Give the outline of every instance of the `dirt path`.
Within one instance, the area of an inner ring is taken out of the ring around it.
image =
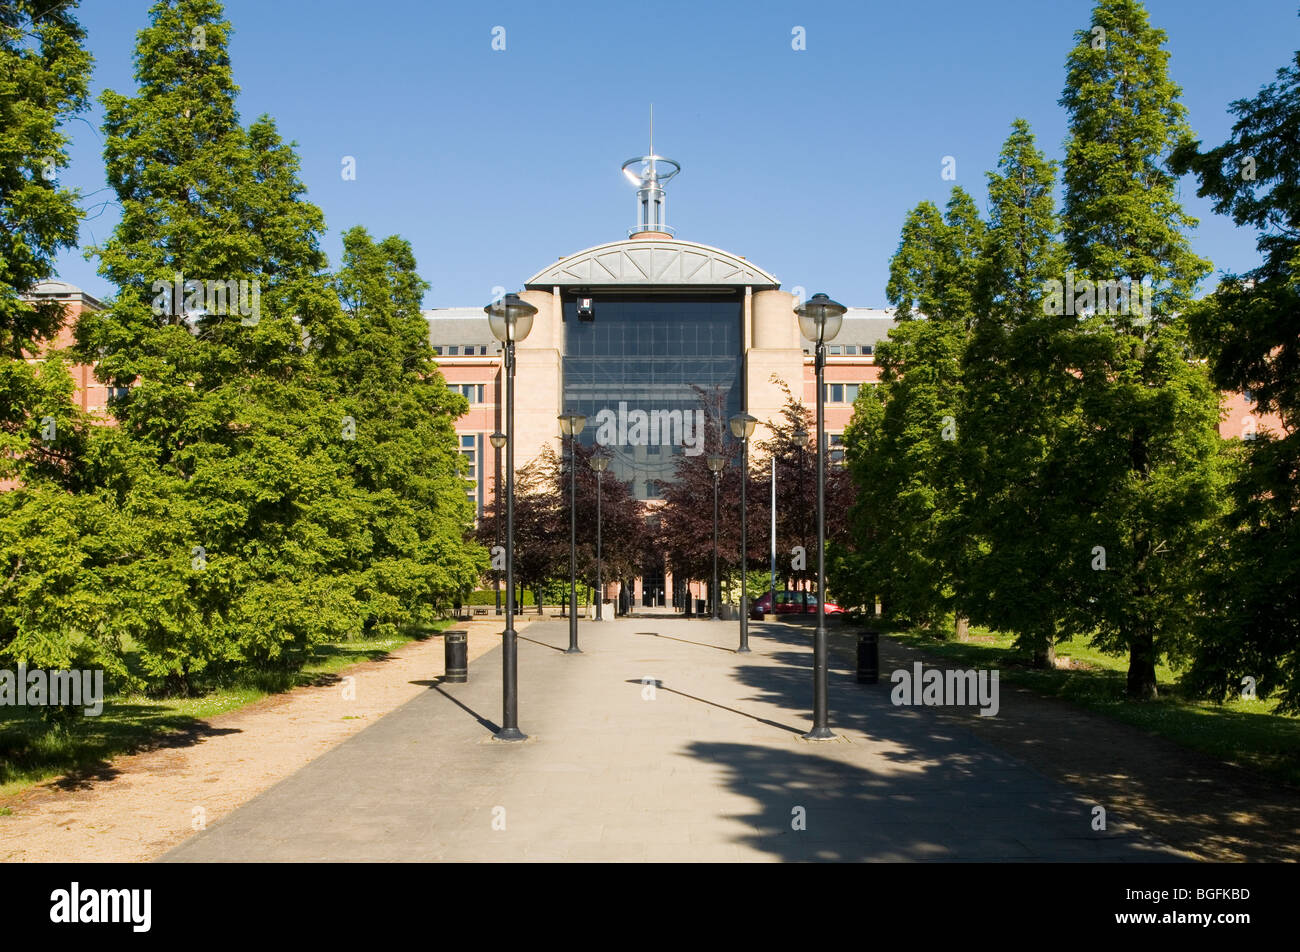
[[[213,718],[194,731],[165,737],[155,749],[117,758],[98,776],[84,780],[56,779],[2,803],[13,815],[0,817],[0,862],[132,862],[155,858],[419,694],[443,669],[443,638],[435,637],[405,645],[380,660],[355,665],[339,673],[339,681],[326,686],[301,688],[264,699],[242,709]],[[499,644],[501,621],[495,618],[457,624],[468,633],[468,656],[471,661]],[[355,698],[344,698],[344,676],[354,676]],[[519,619],[515,626],[522,631],[529,622]]]

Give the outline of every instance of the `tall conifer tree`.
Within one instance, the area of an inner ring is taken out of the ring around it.
[[[1259,411],[1280,416],[1281,432],[1253,432],[1243,419],[1229,420],[1231,436],[1242,437],[1226,541],[1217,553],[1206,594],[1208,609],[1201,621],[1197,653],[1187,683],[1217,699],[1240,690],[1245,677],[1253,678],[1259,696],[1279,695],[1281,710],[1300,713],[1300,319],[1300,70],[1300,53],[1256,97],[1231,103],[1230,112],[1238,118],[1226,143],[1201,153],[1198,143],[1187,143],[1175,153],[1175,169],[1198,174],[1200,195],[1213,197],[1215,210],[1258,230],[1262,265],[1243,276],[1227,275],[1216,291],[1190,311],[1193,339],[1209,358],[1215,382],[1224,389],[1250,393]]]
[[[1070,364],[1081,380],[1078,419],[1070,438],[1077,440],[1079,468],[1063,476],[1062,492],[1091,517],[1073,557],[1084,607],[1092,615],[1100,647],[1129,655],[1127,693],[1135,699],[1156,696],[1155,666],[1162,655],[1177,656],[1189,648],[1185,635],[1195,603],[1193,583],[1219,493],[1218,399],[1202,367],[1190,359],[1184,310],[1209,264],[1191,252],[1185,231],[1195,224],[1176,201],[1176,180],[1165,164],[1174,146],[1189,136],[1178,86],[1168,79],[1164,32],[1152,27],[1138,0],[1100,0],[1067,60],[1067,82],[1060,102],[1069,112],[1069,137],[1064,168],[1063,238],[1078,297],[1057,301],[1078,318]],[[1115,297],[1095,293],[1096,282],[1127,282],[1132,306],[1144,284],[1152,289],[1148,306],[1115,307]]]

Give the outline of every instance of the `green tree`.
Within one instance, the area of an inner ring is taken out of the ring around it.
[[[1100,648],[1129,655],[1127,694],[1134,699],[1156,696],[1155,666],[1161,655],[1179,656],[1189,648],[1186,634],[1195,601],[1195,577],[1220,494],[1218,399],[1203,367],[1190,359],[1184,310],[1209,264],[1192,253],[1184,231],[1196,223],[1181,209],[1167,158],[1188,133],[1179,87],[1168,78],[1164,32],[1151,26],[1138,0],[1101,0],[1093,10],[1092,27],[1080,31],[1067,61],[1067,79],[1061,102],[1069,114],[1069,137],[1064,167],[1063,235],[1077,299],[1056,298],[1067,313],[1072,303],[1078,320],[1069,364],[1081,379],[1077,426],[1072,428],[1081,467],[1063,476],[1062,491],[1091,521],[1078,540],[1074,562],[1082,579],[1080,607],[1091,614]],[[1097,285],[1130,288],[1128,308],[1116,291],[1095,295]]]
[[[1208,359],[1217,386],[1251,394],[1259,411],[1280,415],[1282,432],[1247,433],[1238,450],[1240,465],[1232,486],[1233,505],[1226,522],[1225,544],[1218,548],[1206,594],[1207,610],[1201,618],[1195,660],[1184,681],[1195,690],[1220,699],[1239,690],[1243,677],[1255,678],[1259,696],[1279,695],[1281,710],[1300,713],[1300,498],[1296,475],[1300,468],[1300,324],[1300,190],[1300,54],[1254,97],[1233,102],[1228,109],[1237,118],[1227,143],[1202,152],[1198,143],[1185,143],[1176,151],[1173,166],[1179,172],[1194,171],[1200,180],[1199,194],[1213,198],[1215,210],[1257,230],[1262,264],[1245,276],[1227,275],[1215,292],[1189,310],[1193,339]]]
[[[204,669],[242,664],[293,667],[315,642],[359,632],[367,612],[355,599],[356,578],[346,577],[349,553],[367,545],[363,507],[348,472],[334,456],[340,436],[337,411],[329,405],[307,342],[340,318],[317,238],[324,225],[319,209],[303,200],[297,158],[265,116],[246,130],[239,123],[227,46],[230,28],[216,0],[159,0],[137,40],[135,96],[104,92],[107,171],[123,211],[113,236],[97,251],[101,273],[120,289],[110,308],[81,320],[77,336],[85,358],[97,357],[99,377],[130,392],[111,406],[119,425],[103,435],[94,461],[99,479],[133,520],[128,549],[98,571],[118,573],[120,606],[110,621],[116,635],[132,637],[141,648],[144,675],[177,690],[190,690]]]
[[[970,539],[960,526],[966,491],[960,464],[957,418],[962,398],[961,360],[974,324],[978,280],[982,267],[984,225],[969,193],[955,187],[943,215],[931,202],[922,202],[905,219],[899,248],[892,261],[887,296],[896,307],[896,326],[877,348],[876,361],[882,370],[880,387],[861,390],[852,422],[845,432],[846,458],[858,494],[851,516],[858,553],[851,571],[877,581],[891,611],[929,625],[949,610],[956,612],[958,635],[964,634],[966,613],[953,580],[969,556]]]
[[[333,444],[335,456],[346,464],[360,493],[366,548],[349,553],[349,570],[356,583],[356,596],[365,613],[364,630],[390,633],[396,626],[424,619],[435,605],[446,604],[473,587],[487,567],[487,552],[467,538],[476,516],[466,490],[454,422],[467,408],[466,398],[450,390],[436,366],[421,305],[427,284],[419,277],[410,243],[394,235],[377,243],[358,226],[343,234],[344,258],[335,282],[346,316],[314,336],[323,385],[331,388],[339,433],[347,437]]]
[[[28,364],[26,357],[49,352],[66,318],[62,305],[54,300],[33,302],[23,297],[36,285],[54,276],[54,258],[60,249],[75,246],[82,212],[77,191],[58,184],[58,172],[67,166],[65,125],[85,108],[92,58],[84,46],[84,33],[71,12],[76,4],[51,5],[33,0],[19,0],[0,8],[0,480],[22,474],[27,480],[63,472],[77,425],[70,400],[71,381],[56,354],[42,365]]]
[[[1054,205],[1055,167],[1038,149],[1027,121],[1017,119],[1003,147],[996,172],[988,173],[989,215],[984,264],[979,283],[977,320],[963,361],[964,397],[959,417],[962,465],[973,504],[966,508],[963,529],[977,541],[977,548],[958,581],[975,621],[1016,634],[1018,646],[1040,667],[1053,667],[1054,650],[1074,588],[1072,553],[1078,543],[1077,508],[1059,490],[1063,473],[1084,462],[1074,458],[1068,434],[1079,382],[1069,366],[1069,342],[1074,316],[1046,314],[1044,300],[1048,283],[1062,276],[1062,258]]]
[[[82,213],[77,192],[59,185],[58,174],[68,164],[64,126],[87,105],[87,90],[92,60],[73,12],[77,4],[18,0],[0,7],[0,481],[17,479],[21,485],[0,494],[0,656],[41,666],[96,664],[115,669],[111,643],[95,637],[96,597],[78,582],[89,553],[83,539],[107,514],[97,499],[79,493],[84,483],[83,455],[89,422],[73,403],[74,386],[61,353],[53,348],[66,318],[62,305],[52,300],[34,302],[26,296],[38,284],[55,276],[54,259],[60,249],[74,246]],[[30,364],[26,358],[38,355],[45,359]]]

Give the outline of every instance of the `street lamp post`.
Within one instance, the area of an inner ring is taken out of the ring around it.
[[[603,474],[609,463],[609,457],[601,453],[597,453],[591,457],[589,464],[596,473],[598,482],[597,497],[597,596],[595,612],[595,621],[602,621],[603,593],[602,552],[602,512]]]
[[[714,478],[713,523],[713,577],[711,598],[712,604],[712,620],[719,620],[718,607],[719,586],[718,567],[718,500],[720,473],[726,462],[725,457],[718,454],[710,454],[706,459],[706,465],[713,474]]]
[[[494,499],[494,535],[496,548],[500,546],[500,539],[501,525],[500,521],[501,493],[501,459],[500,450],[506,445],[506,435],[500,431],[494,431],[489,438],[494,449],[495,475],[493,495]],[[501,574],[499,570],[494,573],[495,577],[494,586],[496,590],[496,607],[495,612],[498,616],[502,613],[501,596]]]
[[[583,414],[561,414],[559,418],[562,434],[569,440],[570,482],[570,505],[571,539],[570,551],[571,583],[569,606],[569,646],[565,653],[570,654],[579,654],[576,609],[576,461],[576,439],[585,426],[586,418]]]
[[[817,621],[814,639],[814,722],[812,730],[803,736],[811,740],[825,740],[835,737],[828,725],[828,689],[827,636],[825,624],[825,492],[824,413],[824,374],[826,342],[838,335],[846,308],[820,292],[794,308],[804,338],[815,341],[817,473],[818,546],[817,559],[818,570]]]
[[[741,482],[741,559],[740,642],[737,653],[747,653],[751,650],[748,645],[747,564],[747,517],[746,486],[748,479],[748,439],[753,434],[757,419],[746,412],[731,417],[729,421],[731,431],[734,437],[741,441],[742,449]]]
[[[514,628],[515,601],[514,595],[514,411],[515,345],[529,335],[537,309],[512,292],[484,308],[493,335],[504,344],[507,385],[506,396],[506,425],[505,434],[507,483],[506,522],[506,627],[503,633],[503,711],[502,726],[493,736],[498,741],[523,741],[527,736],[518,728],[517,651],[517,634]]]

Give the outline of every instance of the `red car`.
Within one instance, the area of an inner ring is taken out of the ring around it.
[[[815,614],[817,610],[817,597],[811,593],[786,590],[776,592],[775,615],[794,613]],[[751,609],[752,615],[757,616],[772,613],[772,595],[769,591],[753,601]],[[826,615],[843,614],[843,609],[832,601],[826,601],[824,610]]]

